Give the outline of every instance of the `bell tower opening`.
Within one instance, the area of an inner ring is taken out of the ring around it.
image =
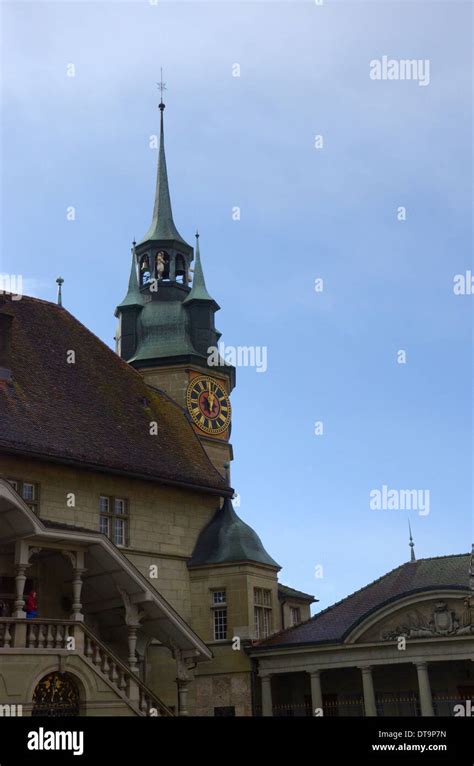
[[[180,254],[177,254],[175,261],[175,277],[176,281],[182,284],[187,284],[186,275],[186,266],[184,257]]]

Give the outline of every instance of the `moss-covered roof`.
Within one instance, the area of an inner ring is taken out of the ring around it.
[[[255,562],[273,567],[280,568],[267,552],[256,532],[235,513],[231,500],[227,497],[224,501],[222,508],[218,509],[213,517],[200,534],[196,543],[191,559],[188,564],[189,567],[194,567],[235,562]]]
[[[209,460],[184,411],[165,394],[146,385],[141,375],[94,335],[66,310],[52,303],[29,297],[16,301],[8,301],[2,308],[13,314],[11,363],[12,381],[0,383],[0,449],[20,452],[61,462],[73,462],[87,467],[198,487],[223,495],[230,491],[225,481]],[[157,423],[157,435],[150,435],[151,422]],[[71,352],[75,352],[75,363],[67,363]]]

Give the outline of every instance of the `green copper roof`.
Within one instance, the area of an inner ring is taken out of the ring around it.
[[[138,329],[139,341],[136,353],[130,361],[143,361],[156,358],[196,354],[195,350],[191,343],[187,330],[188,320],[187,313],[183,307],[183,301],[152,301],[145,304],[138,321]]]
[[[194,269],[194,274],[192,287],[190,292],[185,299],[184,304],[191,302],[193,300],[210,301],[208,302],[216,303],[213,298],[209,294],[205,282],[200,256],[199,239],[199,234],[196,232],[196,247]]]
[[[244,561],[255,562],[279,568],[278,564],[272,559],[263,546],[261,540],[253,529],[239,518],[235,512],[230,498],[226,498],[221,509],[218,509],[211,520],[199,535],[190,561],[187,566],[199,566]]]
[[[143,299],[139,289],[137,276],[135,256],[135,252],[133,247],[132,252],[132,261],[127,293],[121,304],[119,304],[118,308],[135,305],[143,305]]]
[[[163,112],[165,107],[164,103],[160,103],[160,141],[155,200],[154,209],[152,222],[149,229],[140,244],[152,240],[176,240],[188,246],[177,230],[175,225],[173,219],[167,172],[164,144]]]

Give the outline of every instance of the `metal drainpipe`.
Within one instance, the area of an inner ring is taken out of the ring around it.
[[[282,630],[285,629],[284,620],[284,605],[287,603],[286,600],[281,602],[281,616]]]

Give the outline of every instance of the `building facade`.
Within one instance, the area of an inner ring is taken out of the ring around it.
[[[0,295],[0,703],[28,714],[98,715],[252,715],[259,683],[247,646],[308,617],[313,597],[278,584],[279,564],[267,553],[255,531],[240,519],[233,508],[230,475],[231,393],[235,383],[235,370],[218,358],[210,364],[208,350],[220,340],[214,317],[219,307],[206,289],[197,235],[194,249],[180,235],[173,221],[164,146],[164,104],[160,104],[160,142],[155,202],[151,226],[142,241],[133,243],[130,277],[126,295],[117,308],[116,354],[93,335],[61,305],[23,296]]]
[[[296,627],[281,632],[251,648],[249,653],[257,664],[262,687],[258,706],[263,715],[306,716],[443,716],[462,715],[466,701],[474,699],[474,570],[472,557],[467,554],[410,561]]]

